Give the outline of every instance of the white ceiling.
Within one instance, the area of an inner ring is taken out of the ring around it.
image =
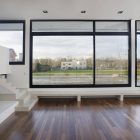
[[[140,19],[140,0],[0,0],[0,19],[28,19]],[[118,15],[117,13],[119,10],[123,10],[125,12],[122,14]],[[44,14],[43,15],[42,10],[48,10],[48,14]],[[83,10],[87,10],[86,14],[81,14],[80,11]]]

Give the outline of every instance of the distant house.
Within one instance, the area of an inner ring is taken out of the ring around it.
[[[86,61],[84,60],[73,60],[71,61],[61,62],[61,68],[62,70],[75,69],[86,69],[87,67]]]
[[[15,49],[9,49],[9,57],[10,61],[16,61],[16,57],[17,55],[15,51],[13,50]]]

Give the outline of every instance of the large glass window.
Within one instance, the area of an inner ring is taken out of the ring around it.
[[[39,22],[41,21],[32,22],[32,63],[32,71],[31,76],[32,74],[31,85],[34,86],[72,86],[87,85],[85,86],[93,85],[93,43],[94,45],[93,36],[93,22],[91,21],[45,21]]]
[[[130,86],[131,79],[130,64],[131,57],[130,54],[130,36],[129,21],[81,21],[50,21],[41,21],[33,20],[31,23],[32,30],[31,35],[31,48],[30,71],[30,87],[84,87],[117,86]]]
[[[96,36],[96,74],[96,84],[128,84],[128,36]]]
[[[63,85],[84,84],[93,84],[93,37],[91,36],[34,36],[33,39],[33,71],[32,69],[33,75],[33,85]]]
[[[99,21],[99,23],[97,20],[96,25],[96,27],[95,31],[98,32],[115,32],[113,33],[117,32],[115,33],[120,32],[128,32],[128,28],[129,30],[128,26],[128,22],[124,21],[101,21],[103,22]]]
[[[137,74],[136,76],[138,77],[136,77],[137,79],[136,83],[137,81],[137,86],[140,86],[140,34],[137,34],[137,64],[136,62],[137,65],[136,66],[137,70],[136,68]]]
[[[140,21],[136,21],[136,57],[137,55],[136,59],[137,57],[136,62],[136,86],[140,86]]]
[[[96,30],[95,37],[95,85],[106,86],[106,85],[111,86],[119,86],[130,85],[130,78],[131,80],[130,71],[130,38],[129,40],[130,34],[129,23],[125,21],[98,21],[96,22],[95,23],[95,32]]]
[[[0,21],[0,46],[1,46],[9,48],[9,60],[10,64],[24,64],[24,23],[25,25],[24,21]]]

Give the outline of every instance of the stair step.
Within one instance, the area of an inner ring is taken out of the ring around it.
[[[30,96],[31,95],[27,93],[27,90],[23,89],[16,89],[16,87],[15,87],[10,83],[6,82],[8,81],[4,79],[5,80],[1,79],[3,80],[0,80],[0,100],[5,101],[16,101],[18,102],[18,106],[15,107],[16,111],[30,111],[36,103],[38,100],[38,98],[33,98]]]
[[[6,84],[7,85],[0,85],[0,93],[12,93],[16,94],[20,91],[19,90],[13,87],[10,87],[10,86]]]
[[[19,93],[18,91],[18,94],[16,94],[17,99],[20,99],[27,95],[27,91],[25,90],[19,90],[18,88]]]
[[[15,108],[18,104],[18,102],[14,101],[0,101],[0,123],[1,123],[6,119],[13,113],[15,112]]]
[[[24,103],[26,104],[16,106],[15,110],[19,112],[25,111],[29,111],[33,108],[36,103],[37,103],[38,99],[37,98],[35,99],[28,100],[28,102]]]
[[[0,79],[0,84],[7,83],[7,79],[1,78]]]
[[[6,81],[8,80],[4,79],[0,79],[0,87],[1,87],[6,90],[6,89],[12,92],[17,94],[19,91],[20,90],[16,89],[16,87],[12,85],[13,84]],[[1,92],[1,88],[0,90]]]
[[[0,86],[0,93],[7,93],[12,92],[10,90],[6,88],[1,85]]]
[[[27,92],[26,90],[22,90],[16,89],[16,91],[15,92],[11,91],[5,87],[1,86],[0,87],[0,101],[15,101],[25,95]]]
[[[10,93],[0,93],[0,101],[16,101],[16,94]]]
[[[25,95],[21,97],[16,100],[19,101],[19,105],[22,105],[27,103],[30,99],[30,95],[28,94],[23,94]]]

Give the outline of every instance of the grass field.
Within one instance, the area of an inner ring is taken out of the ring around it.
[[[53,75],[76,75],[74,74],[79,75],[92,75],[93,74],[93,70],[68,70],[64,71],[60,70],[52,70],[54,71],[42,72],[35,72],[34,71],[33,76],[46,76],[50,75],[48,76]],[[127,75],[128,72],[125,70],[97,70],[96,73],[99,74],[109,75],[116,74],[122,74]],[[140,70],[139,73],[140,75]]]
[[[140,68],[138,71],[137,69],[137,74],[140,75]]]

